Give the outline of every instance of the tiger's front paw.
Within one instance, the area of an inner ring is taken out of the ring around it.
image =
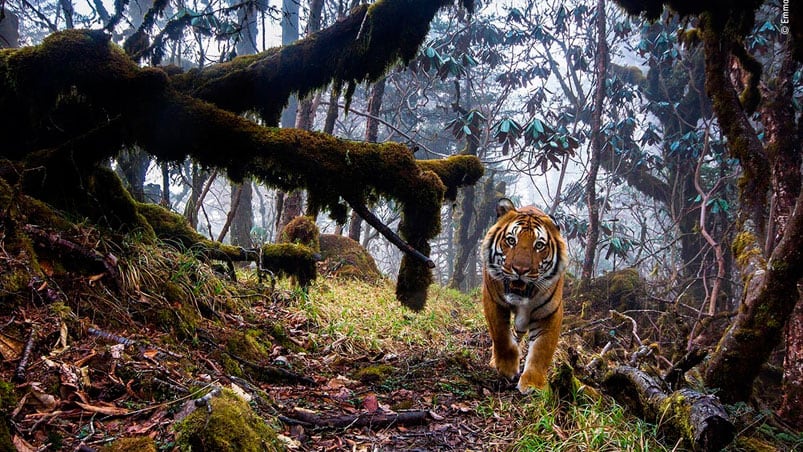
[[[519,357],[517,349],[513,349],[503,353],[493,352],[490,363],[491,367],[495,368],[502,376],[511,379],[515,378],[519,372]]]
[[[545,388],[546,384],[546,376],[544,372],[526,369],[519,379],[517,386],[517,389],[523,394],[527,394],[535,390],[540,390]]]

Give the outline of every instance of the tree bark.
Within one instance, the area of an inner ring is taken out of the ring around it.
[[[787,322],[799,298],[798,283],[803,276],[803,249],[800,245],[803,241],[803,195],[799,195],[795,204],[795,209],[787,225],[787,231],[770,256],[764,274],[753,273],[745,291],[744,299],[734,322],[724,334],[711,358],[705,373],[705,383],[709,388],[718,388],[720,397],[727,403],[748,400],[752,392],[753,382],[772,351],[780,342]]]
[[[253,209],[252,205],[253,197],[253,189],[252,182],[247,178],[242,184],[231,183],[231,205],[234,210],[235,203],[235,195],[239,190],[240,194],[239,200],[236,204],[236,210],[232,213],[234,214],[231,225],[231,231],[230,242],[232,245],[250,248],[254,246],[251,242],[250,232],[253,227]]]
[[[682,437],[691,444],[694,450],[713,451],[720,451],[734,439],[735,428],[723,406],[715,396],[701,394],[689,389],[681,389],[668,394],[654,378],[635,368],[627,366],[620,366],[607,375],[603,383],[606,389],[610,393],[620,402],[648,421],[668,427],[673,436]]]
[[[596,71],[596,83],[591,123],[591,138],[589,171],[587,176],[585,197],[588,210],[589,224],[586,246],[581,275],[582,284],[588,284],[594,275],[594,269],[596,250],[599,239],[599,205],[597,201],[596,185],[603,145],[602,128],[602,116],[604,105],[606,78],[608,59],[608,50],[606,38],[606,27],[605,0],[597,0],[596,28],[597,34]]]
[[[794,202],[786,202],[793,207],[785,227],[785,231],[771,251],[764,274],[748,267],[742,269],[746,282],[745,294],[736,319],[720,340],[705,372],[706,386],[719,389],[721,398],[728,403],[748,400],[752,392],[752,386],[762,364],[766,362],[774,347],[780,343],[787,323],[799,298],[798,283],[803,275],[803,251],[800,246],[803,241],[803,201],[800,194],[800,181],[798,172],[797,187],[793,188],[798,194]],[[728,40],[721,24],[711,19],[711,12],[701,15],[706,63],[706,90],[712,98],[715,112],[729,143],[730,152],[739,160],[744,172],[740,182],[740,201],[746,214],[743,219],[742,230],[747,220],[753,225],[754,237],[765,238],[771,228],[767,227],[766,197],[778,177],[782,176],[788,162],[777,168],[774,163],[784,161],[783,154],[788,153],[782,140],[795,131],[780,121],[784,116],[783,110],[769,117],[768,128],[781,127],[774,133],[776,139],[763,149],[728,76],[730,50],[742,45]],[[779,195],[790,196],[784,192],[775,194],[777,203]],[[772,173],[773,168],[782,172],[777,175]],[[742,240],[750,232],[741,232]],[[773,223],[780,218],[776,212]],[[780,98],[771,102],[785,102]]]
[[[788,322],[786,332],[786,342],[782,386],[782,401],[778,414],[787,422],[800,431],[803,430],[803,303],[798,301]],[[798,289],[799,293],[801,289],[799,285]]]

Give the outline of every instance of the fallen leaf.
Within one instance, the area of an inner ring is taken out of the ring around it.
[[[22,438],[15,434],[12,440],[13,444],[18,452],[34,452],[38,450]]]
[[[445,419],[445,417],[440,415],[439,415],[432,410],[429,410],[428,414],[429,414],[432,419],[436,421],[441,421]]]
[[[45,410],[42,411],[52,411],[58,406],[59,402],[55,397],[47,393],[41,389],[41,383],[31,383],[31,394],[34,398],[37,403]]]
[[[0,355],[4,360],[13,361],[19,359],[24,345],[21,341],[17,341],[17,340],[4,334],[0,333]]]
[[[375,394],[368,394],[363,400],[363,409],[369,412],[374,412],[379,410],[379,403],[377,398]]]

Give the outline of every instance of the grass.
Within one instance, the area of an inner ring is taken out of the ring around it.
[[[622,407],[609,400],[601,398],[596,399],[579,394],[573,402],[560,401],[548,390],[526,398],[520,409],[521,413],[518,417],[519,427],[519,438],[511,449],[515,451],[575,451],[582,450],[605,451],[661,451],[670,450],[656,439],[656,427],[627,414]]]
[[[320,333],[336,338],[345,338],[350,345],[371,352],[398,353],[411,346],[434,345],[444,350],[451,350],[464,345],[455,331],[479,331],[485,326],[478,300],[449,289],[432,288],[427,305],[422,311],[417,313],[403,307],[395,298],[394,289],[391,283],[376,285],[354,280],[346,282],[340,281],[313,284],[307,297],[302,297],[299,306],[312,321],[320,326]]]

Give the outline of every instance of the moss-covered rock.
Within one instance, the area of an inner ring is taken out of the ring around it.
[[[380,383],[384,381],[389,377],[397,373],[397,369],[390,365],[386,364],[374,364],[372,365],[366,366],[358,370],[354,373],[354,377],[364,383]]]
[[[338,277],[353,278],[368,281],[379,281],[382,276],[372,256],[359,243],[348,237],[330,234],[325,234],[320,237],[321,254],[323,271],[330,275]]]
[[[233,355],[250,361],[256,363],[261,362],[270,356],[268,351],[260,340],[261,332],[257,330],[248,330],[235,335],[229,338],[226,347],[227,351]]]
[[[100,452],[157,452],[156,444],[152,438],[145,436],[139,437],[121,438],[116,440],[110,444],[101,448]]]
[[[643,309],[646,297],[646,284],[634,267],[607,273],[597,278],[584,288],[577,298],[582,301],[584,314],[596,313],[604,317],[610,309],[622,312],[633,309]]]
[[[320,232],[313,218],[308,216],[298,216],[287,223],[280,233],[278,243],[292,243],[304,245],[316,252],[319,252],[321,247],[320,242]]]
[[[228,389],[223,389],[220,395],[211,399],[209,409],[197,409],[184,419],[176,424],[176,447],[182,452],[259,452],[284,450],[282,443],[278,440],[276,431],[254,412],[248,404]]]

